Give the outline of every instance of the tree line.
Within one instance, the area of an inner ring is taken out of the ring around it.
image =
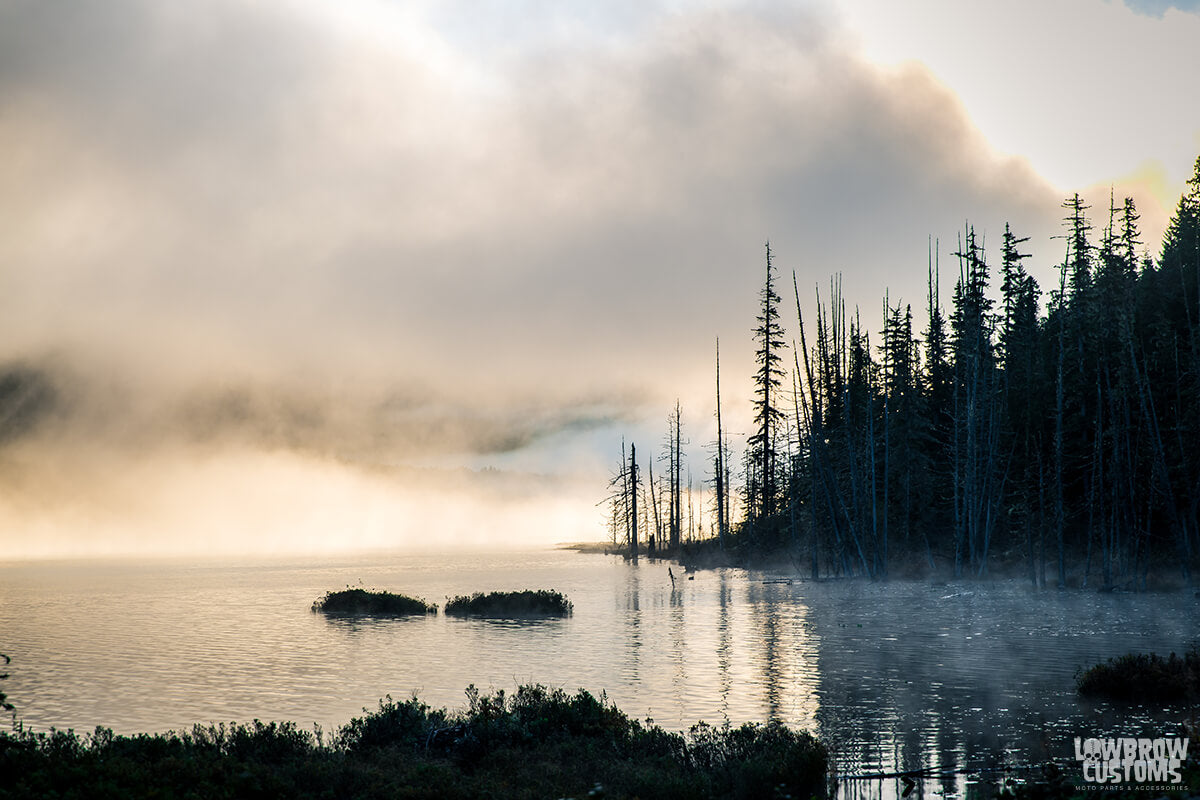
[[[1063,202],[1063,254],[1055,285],[1043,288],[1025,268],[1027,240],[1006,224],[996,259],[969,223],[958,237],[949,307],[942,306],[940,261],[931,242],[925,309],[883,300],[878,328],[872,330],[857,309],[848,314],[838,277],[815,296],[815,312],[806,319],[794,273],[786,307],[769,243],[766,247],[764,280],[754,328],[753,425],[735,477],[727,433],[721,428],[719,342],[716,363],[718,441],[711,444],[709,525],[693,524],[689,506],[687,532],[709,547],[745,554],[783,554],[818,577],[859,575],[885,579],[893,570],[950,570],[955,577],[1021,569],[1035,586],[1080,584],[1106,588],[1144,588],[1152,566],[1171,565],[1190,584],[1200,535],[1200,163],[1199,159],[1154,258],[1142,248],[1136,206],[1130,197],[1094,215],[1077,193]],[[677,553],[683,548],[681,414],[677,403],[668,423],[665,478],[643,477],[632,445],[614,474],[609,506],[612,537],[636,555],[640,538],[651,551]],[[783,319],[794,301],[796,338],[788,339]]]

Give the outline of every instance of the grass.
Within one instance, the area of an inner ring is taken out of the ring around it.
[[[513,592],[476,593],[470,596],[457,596],[446,603],[444,610],[447,615],[511,618],[516,617],[567,617],[573,612],[573,604],[560,592],[545,590],[525,590]]]
[[[290,723],[197,726],[189,732],[119,737],[103,727],[84,737],[69,731],[0,733],[0,798],[136,798],[140,797],[219,798],[479,798],[698,798],[819,797],[825,795],[826,751],[811,735],[778,724],[713,727],[701,724],[682,734],[632,720],[603,697],[524,685],[514,693],[483,694],[469,687],[467,708],[455,713],[429,707],[417,699],[381,701],[377,710],[353,720],[331,736],[303,730]]]
[[[1078,673],[1076,679],[1078,693],[1083,697],[1132,702],[1179,703],[1200,701],[1200,646],[1193,645],[1182,658],[1173,653],[1165,658],[1155,654],[1126,654]]]
[[[390,616],[437,614],[437,605],[426,604],[425,600],[383,591],[366,590],[359,588],[348,588],[341,591],[329,592],[313,603],[312,611],[331,614]]]

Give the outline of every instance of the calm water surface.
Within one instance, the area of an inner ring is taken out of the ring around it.
[[[279,720],[335,728],[388,694],[400,698],[416,693],[432,706],[462,707],[465,686],[509,689],[527,681],[604,693],[631,715],[681,730],[699,720],[736,723],[777,719],[815,732],[831,745],[839,772],[846,776],[930,767],[977,771],[1071,757],[1073,736],[1173,734],[1178,720],[1136,709],[1081,704],[1072,693],[1076,669],[1127,651],[1182,651],[1200,635],[1193,594],[1133,595],[1031,591],[1022,583],[928,585],[924,583],[808,582],[773,573],[721,570],[669,577],[667,564],[561,551],[523,553],[381,556],[247,562],[45,562],[0,565],[0,650],[14,657],[5,689],[27,727],[90,730],[100,724],[122,732],[182,730],[197,722]],[[324,591],[360,584],[436,600],[475,591],[549,587],[566,593],[576,606],[567,620],[504,622],[433,617],[396,620],[327,619],[308,610]],[[896,781],[844,781],[843,795],[895,797]],[[951,796],[971,787],[967,775],[922,784],[919,794]]]

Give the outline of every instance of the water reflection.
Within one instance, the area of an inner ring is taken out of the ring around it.
[[[763,717],[768,720],[778,720],[811,728],[816,720],[819,703],[817,699],[816,666],[818,658],[818,639],[809,622],[809,608],[807,602],[795,593],[790,582],[751,577],[746,584],[747,599],[758,652],[752,666],[755,671],[754,681],[762,688]]]
[[[1196,634],[1193,599],[1183,595],[1119,597],[1064,593],[1034,593],[1015,585],[1002,584],[967,592],[949,592],[926,586],[853,584],[809,591],[815,626],[823,632],[818,679],[822,701],[817,723],[822,736],[835,744],[839,768],[845,776],[925,770],[931,774],[916,783],[913,796],[964,793],[976,777],[997,780],[1015,768],[1071,758],[1071,738],[1101,729],[1131,735],[1174,730],[1170,718],[1139,709],[1121,709],[1116,719],[1104,720],[1104,708],[1081,705],[1073,693],[1073,673],[1080,667],[1123,652],[1178,649]],[[897,796],[905,789],[896,779],[852,781],[843,784],[844,796]]]
[[[414,626],[428,623],[428,617],[424,615],[396,616],[373,616],[346,614],[321,613],[317,616],[333,629],[341,632],[348,636],[355,637],[362,635],[376,635],[379,631],[390,629],[395,627]]]
[[[628,577],[623,595],[624,603],[620,606],[624,612],[623,616],[626,632],[624,637],[626,656],[622,670],[622,675],[625,681],[635,684],[639,681],[640,652],[642,645],[641,614],[641,593],[640,566],[636,561],[628,566]]]
[[[672,577],[667,614],[668,618],[670,647],[672,667],[672,684],[674,695],[680,697],[689,680],[689,653],[685,611],[682,590],[677,588],[676,580]]]
[[[761,584],[756,583],[749,586],[749,601],[754,613],[753,618],[756,622],[758,640],[761,647],[761,652],[756,664],[764,690],[765,712],[768,720],[781,720],[780,707],[783,668],[779,662],[781,646],[778,619],[780,607],[777,603],[764,601]]]
[[[1080,705],[1073,693],[1072,673],[1079,667],[1131,650],[1181,651],[1197,636],[1197,600],[1190,595],[1133,596],[1030,592],[1023,583],[963,588],[898,583],[814,582],[731,569],[672,576],[666,563],[552,552],[535,554],[372,557],[325,564],[302,561],[247,564],[34,564],[0,566],[0,644],[14,659],[5,689],[30,728],[111,726],[120,732],[166,730],[211,721],[278,719],[336,727],[387,694],[403,698],[415,691],[432,705],[460,707],[466,685],[509,689],[523,681],[604,693],[631,715],[681,730],[700,720],[734,723],[775,719],[816,732],[832,747],[844,797],[899,797],[907,787],[898,773],[921,772],[910,797],[963,795],[972,776],[996,776],[991,770],[1071,757],[1072,736],[1169,734],[1168,720],[1144,711]],[[401,619],[327,618],[308,609],[327,589],[357,582],[433,599],[484,590],[555,588],[575,602],[575,614],[568,619],[501,621],[430,616]]]
[[[729,699],[732,688],[732,637],[730,619],[730,610],[732,595],[729,576],[726,570],[721,570],[719,574],[718,591],[718,608],[717,629],[718,633],[717,658],[722,719],[730,721],[730,706]]]

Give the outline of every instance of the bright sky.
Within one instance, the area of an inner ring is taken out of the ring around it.
[[[1200,151],[1200,91],[1185,78],[1200,69],[1200,2],[1127,2],[1100,0],[1015,0],[1003,3],[863,0],[846,0],[834,4],[867,58],[884,65],[918,60],[959,96],[974,123],[998,150],[1027,158],[1039,173],[1065,192],[1132,178],[1164,181],[1164,202],[1174,205]]]
[[[713,435],[712,346],[721,337],[725,416],[736,432],[749,413],[750,335],[768,238],[785,287],[794,271],[809,314],[814,290],[837,272],[868,330],[878,330],[884,293],[923,312],[927,243],[934,236],[945,275],[962,225],[974,224],[993,254],[1006,221],[1030,240],[1033,272],[1046,284],[1055,272],[1063,197],[1080,190],[1100,230],[1110,189],[1136,198],[1151,253],[1200,151],[1200,10],[1195,3],[1105,0],[759,2],[412,0],[215,0],[205,2],[0,2],[0,359],[48,371],[58,390],[57,412],[36,431],[0,446],[0,555],[40,552],[33,542],[89,540],[94,549],[185,548],[220,529],[228,546],[278,547],[299,526],[320,546],[333,520],[348,520],[335,536],[352,544],[386,543],[410,512],[383,485],[377,470],[492,466],[579,478],[579,519],[589,521],[622,436],[655,448],[675,399],[681,399],[698,482],[708,477],[702,454]],[[423,528],[453,528],[469,540],[478,525],[423,520]]]

